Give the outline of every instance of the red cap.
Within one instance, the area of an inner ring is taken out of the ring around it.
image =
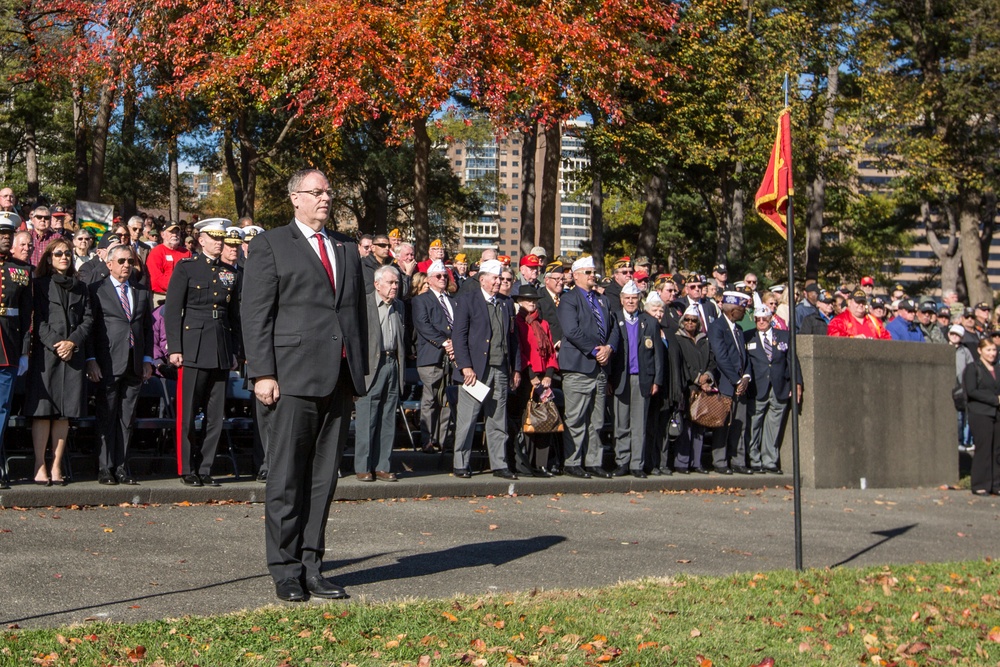
[[[649,279],[649,275],[644,271],[639,271],[634,272],[633,276],[633,280],[637,282]]]
[[[535,254],[529,254],[522,257],[519,262],[519,267],[535,267],[537,268],[542,266],[540,260]]]
[[[509,255],[500,255],[496,258],[505,266],[509,267],[511,265],[512,259]]]
[[[869,276],[866,276],[861,279],[861,285],[864,286],[874,286],[874,282],[873,278]]]

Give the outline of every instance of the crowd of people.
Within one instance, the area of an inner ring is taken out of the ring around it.
[[[364,235],[355,241],[365,292],[367,356],[363,390],[354,406],[356,424],[354,474],[362,482],[396,481],[392,458],[399,402],[413,390],[406,383],[408,365],[420,380],[419,447],[427,453],[450,451],[454,476],[472,477],[471,455],[479,418],[491,472],[499,477],[571,475],[579,478],[687,474],[781,474],[780,438],[791,407],[802,398],[801,373],[793,384],[789,333],[940,343],[955,346],[959,448],[974,453],[973,491],[996,493],[1000,484],[992,449],[995,415],[986,423],[983,387],[994,374],[988,351],[1000,341],[1000,328],[987,302],[965,309],[951,290],[941,300],[909,298],[901,284],[878,296],[871,276],[830,291],[813,282],[793,296],[781,283],[764,288],[754,273],[732,283],[725,264],[716,265],[710,274],[670,273],[646,260],[617,259],[606,277],[589,256],[565,260],[538,246],[517,261],[486,248],[472,263],[462,251],[449,257],[443,241],[434,239],[422,261],[396,228],[386,234]],[[98,239],[61,210],[39,206],[18,216],[0,190],[0,258],[4,266],[0,406],[5,424],[15,375],[27,376],[23,414],[31,419],[36,484],[64,484],[69,420],[86,415],[90,396],[99,426],[98,481],[102,484],[137,484],[127,462],[139,386],[154,374],[177,381],[177,472],[184,485],[218,485],[211,472],[223,423],[226,384],[235,372],[248,378],[241,307],[245,266],[263,230],[250,220],[159,221],[143,214],[114,225]],[[254,401],[256,478],[266,482],[271,464],[270,407]],[[722,425],[711,429],[691,417],[691,402],[699,393],[727,398],[730,412]],[[554,433],[522,428],[527,412],[553,401],[563,424]]]

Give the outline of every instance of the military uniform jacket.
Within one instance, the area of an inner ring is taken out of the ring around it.
[[[16,366],[21,356],[28,355],[30,346],[30,332],[32,312],[32,304],[31,267],[11,257],[0,257],[0,366]]]
[[[205,369],[231,369],[233,356],[242,357],[239,304],[242,280],[236,268],[217,259],[211,259],[203,255],[196,258],[183,260],[176,267],[170,279],[164,311],[168,350],[171,354],[182,353],[184,366]]]

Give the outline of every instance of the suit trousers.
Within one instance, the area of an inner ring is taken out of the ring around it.
[[[477,417],[485,409],[486,417],[484,437],[487,447],[491,470],[507,469],[506,452],[507,426],[507,403],[509,383],[506,370],[492,366],[487,369],[486,376],[478,379],[492,389],[482,404],[466,391],[459,388],[459,394],[457,410],[455,446],[453,464],[454,469],[468,469],[470,465],[471,453]]]
[[[256,400],[251,400],[251,413],[254,429],[253,463],[258,474],[267,474],[269,467],[268,443],[269,439],[269,419],[273,414],[274,406],[266,406]]]
[[[747,466],[745,445],[746,441],[748,402],[747,392],[740,396],[732,395],[733,406],[731,413],[731,418],[727,424],[715,430],[713,434],[712,447],[713,466],[717,468],[727,467],[730,463],[741,466]]]
[[[393,448],[395,432],[395,417],[399,402],[399,366],[395,357],[385,356],[380,362],[371,387],[366,395],[358,399],[355,405],[356,420],[355,453],[354,469],[356,473],[374,472],[390,472],[390,456]]]
[[[686,470],[704,467],[702,461],[705,427],[694,423],[690,418],[687,405],[688,401],[685,399],[682,409],[678,410],[677,415],[681,432],[677,440],[676,452],[674,462],[674,468],[680,470]]]
[[[103,378],[99,386],[104,396],[95,397],[96,414],[99,426],[100,444],[98,459],[98,468],[112,470],[126,464],[128,447],[133,429],[136,405],[141,390],[142,380],[130,367],[123,376]]]
[[[563,434],[564,466],[569,467],[600,467],[603,462],[603,450],[600,436],[600,432],[604,425],[607,383],[607,376],[601,367],[591,373],[563,372],[563,388],[565,407],[565,428]]]
[[[623,379],[627,384],[621,393],[617,393],[614,398],[615,432],[616,436],[615,461],[617,466],[628,465],[631,470],[642,470],[645,464],[644,452],[645,447],[646,422],[650,400],[641,394],[639,375],[627,375],[627,380]]]
[[[420,406],[420,424],[422,444],[426,446],[435,444],[443,448],[451,415],[451,408],[444,396],[444,389],[448,383],[448,376],[441,366],[419,366],[417,370],[422,386]]]
[[[268,570],[275,582],[286,578],[301,579],[320,575],[325,548],[325,536],[330,505],[336,486],[340,462],[347,438],[353,404],[350,375],[345,362],[337,385],[331,394],[321,397],[306,397],[281,394],[268,421],[271,433],[269,440],[269,468],[265,492],[265,539]]]
[[[995,416],[986,416],[970,412],[969,421],[975,447],[970,473],[971,488],[973,492],[982,490],[987,492],[1000,493],[1000,424]]]
[[[773,468],[778,467],[779,447],[778,439],[780,435],[782,425],[790,403],[790,399],[781,400],[776,396],[772,386],[769,390],[766,398],[751,401],[750,437],[748,450],[751,467],[758,467]]]
[[[223,427],[226,387],[229,371],[221,369],[202,369],[184,366],[179,375],[179,395],[182,401],[177,411],[179,455],[178,466],[180,476],[189,474],[210,475]],[[199,407],[205,412],[200,440],[194,423]]]

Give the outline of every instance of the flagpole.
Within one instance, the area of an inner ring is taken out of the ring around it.
[[[791,416],[793,488],[794,529],[795,568],[799,571],[803,570],[801,503],[801,490],[798,406],[797,397],[797,388],[800,383],[797,352],[794,309],[795,305],[794,248],[793,196],[789,196],[787,202],[787,251],[788,289],[792,304],[789,325],[792,387]],[[789,76],[786,72],[784,82],[785,109],[789,103]],[[789,167],[787,179],[791,180],[791,171]],[[791,145],[791,134],[789,130],[789,142]]]

